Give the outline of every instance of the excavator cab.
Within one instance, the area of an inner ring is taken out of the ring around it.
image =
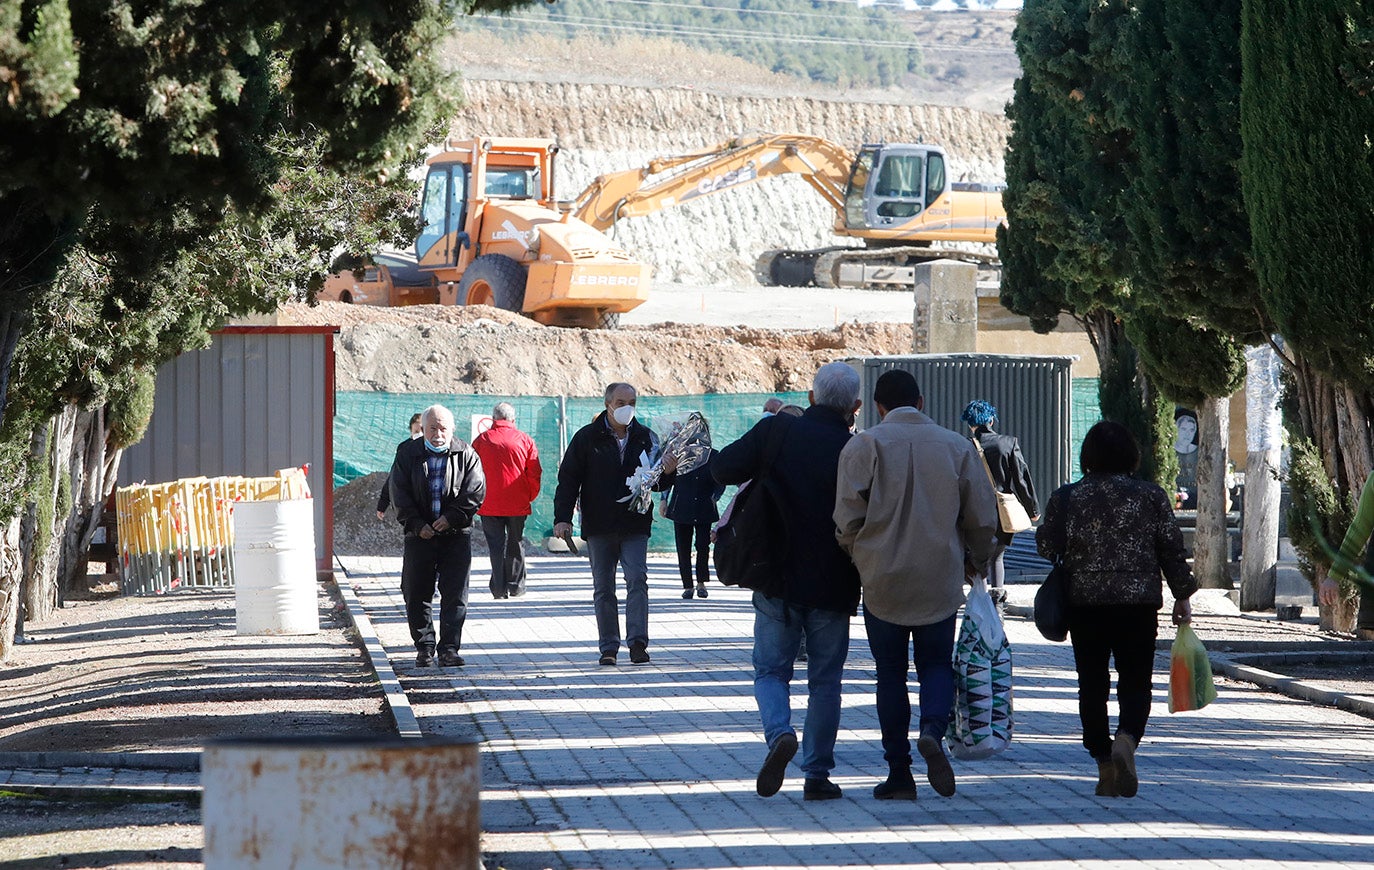
[[[851,230],[885,229],[911,223],[937,201],[946,188],[944,155],[939,151],[922,145],[863,145],[854,161],[845,193],[845,227]]]

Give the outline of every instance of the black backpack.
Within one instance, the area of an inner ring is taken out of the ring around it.
[[[783,573],[787,550],[786,515],[779,485],[772,477],[771,471],[791,423],[789,418],[780,414],[771,425],[764,451],[763,467],[757,476],[738,492],[728,519],[717,531],[713,558],[717,577],[723,584],[752,589],[770,597],[779,597],[785,588]]]

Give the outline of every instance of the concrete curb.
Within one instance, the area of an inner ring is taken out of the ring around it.
[[[1374,702],[1365,698],[1352,696],[1321,687],[1303,680],[1288,677],[1235,661],[1227,655],[1209,653],[1209,659],[1215,672],[1219,672],[1229,678],[1255,684],[1293,698],[1334,707],[1374,719]]]
[[[416,716],[370,620],[350,584],[333,582],[346,606],[351,620],[361,639],[370,665],[383,691],[388,710],[395,725],[398,735],[404,738],[419,738],[423,736]],[[347,573],[342,564],[336,560],[339,572],[346,578]]]
[[[1235,649],[1225,654],[1209,651],[1209,657],[1214,671],[1232,679],[1251,683],[1292,698],[1334,707],[1374,719],[1374,701],[1341,693],[1301,680],[1268,671],[1233,659],[1231,655],[1262,655],[1271,660],[1287,655],[1297,658],[1311,658],[1311,651],[1285,653],[1275,651],[1273,645],[1266,642],[1238,642]],[[1008,601],[1004,607],[1005,615],[1033,619],[1034,611],[1033,603],[1025,604]],[[1329,652],[1342,652],[1348,654],[1361,654],[1370,646],[1355,642],[1355,648]],[[1168,652],[1172,642],[1160,639],[1157,650]],[[1254,649],[1241,649],[1247,645]]]
[[[109,753],[91,752],[44,752],[10,751],[0,753],[0,770],[81,768],[102,769],[124,769],[189,772],[200,771],[201,752],[161,752],[155,753],[113,752]]]

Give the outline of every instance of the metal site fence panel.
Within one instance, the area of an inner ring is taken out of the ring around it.
[[[541,491],[526,527],[526,537],[537,544],[553,531],[553,500],[559,462],[570,437],[605,408],[600,397],[461,395],[425,393],[339,392],[336,397],[334,483],[336,488],[365,475],[390,469],[397,443],[407,436],[408,418],[432,404],[442,404],[454,413],[458,436],[470,442],[498,402],[508,402],[516,409],[516,425],[535,439],[543,469]],[[696,410],[704,414],[710,425],[713,445],[718,449],[736,440],[759,420],[763,402],[772,395],[805,408],[808,394],[799,391],[774,394],[762,393],[661,396],[640,395],[637,407],[638,419],[653,428],[654,418]],[[1071,441],[1074,457],[1083,433],[1097,419],[1096,380],[1080,378],[1074,382],[1072,423],[1067,416],[1062,430]],[[672,523],[656,515],[650,547],[657,551],[671,551],[674,547]],[[722,510],[734,492],[731,486],[719,501]],[[1037,486],[1048,487],[1052,479],[1037,477]],[[1041,495],[1042,502],[1048,495],[1048,488]],[[865,407],[871,405],[866,394]],[[957,424],[957,409],[952,420]]]

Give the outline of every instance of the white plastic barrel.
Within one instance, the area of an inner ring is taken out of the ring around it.
[[[388,738],[303,737],[299,738],[232,739],[207,743],[202,758],[204,865],[209,870],[268,868],[378,870],[441,868],[476,870],[480,867],[480,763],[476,744],[471,741]]]
[[[234,536],[233,553],[237,634],[242,635],[298,635],[319,633],[313,516],[313,499],[297,499],[282,501],[247,501],[235,503],[233,510]]]

